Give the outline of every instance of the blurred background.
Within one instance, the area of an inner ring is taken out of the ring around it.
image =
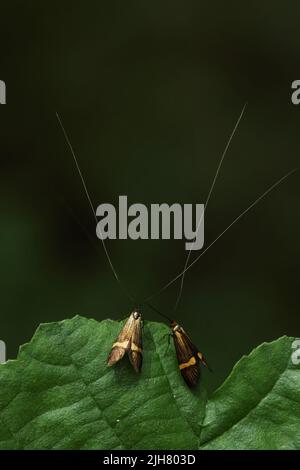
[[[2,6],[0,77],[7,85],[7,105],[0,106],[1,133],[0,214],[0,338],[6,342],[8,358],[15,358],[20,344],[29,341],[39,323],[60,320],[79,314],[99,320],[106,318],[120,319],[128,315],[133,306],[119,288],[109,268],[100,242],[95,235],[95,223],[72,159],[55,115],[59,112],[75,150],[95,207],[105,201],[117,205],[119,195],[127,195],[129,203],[204,203],[225,145],[245,102],[248,106],[225,160],[205,216],[205,243],[206,247],[246,207],[277,179],[299,165],[299,140],[300,108],[291,103],[291,82],[299,77],[299,4],[254,1],[246,6],[239,2],[218,3],[170,1],[122,2],[12,1]],[[299,173],[295,173],[273,192],[214,245],[187,274],[182,299],[175,317],[185,328],[212,365],[215,374],[205,374],[204,382],[210,392],[221,384],[239,358],[261,343],[285,335],[299,336]],[[108,241],[108,247],[122,283],[140,299],[155,292],[182,270],[186,255],[183,241],[117,241]],[[172,316],[179,284],[175,284],[152,301],[158,309]],[[162,321],[156,314],[148,309],[143,313],[147,320]]]

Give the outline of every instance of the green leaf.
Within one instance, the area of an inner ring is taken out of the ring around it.
[[[293,365],[292,360],[294,338],[283,337],[269,344],[264,343],[253,351],[248,357],[243,357],[236,365],[227,380],[213,395],[207,405],[206,415],[201,436],[201,447],[207,449],[300,449],[300,365]]]
[[[126,357],[112,368],[107,367],[106,360],[112,344],[124,323],[107,320],[101,323],[77,316],[62,322],[40,325],[30,343],[22,346],[17,359],[0,366],[0,449],[9,449],[219,449],[223,448],[272,449],[300,448],[300,367],[292,364],[291,359],[293,338],[284,337],[270,344],[263,344],[239,362],[221,388],[208,401],[202,383],[194,392],[187,388],[180,375],[173,346],[168,347],[168,328],[165,324],[145,322],[143,338],[144,360],[142,374],[136,374]]]

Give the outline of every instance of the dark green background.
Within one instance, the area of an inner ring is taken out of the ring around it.
[[[119,289],[109,269],[99,242],[94,235],[95,225],[71,157],[55,117],[55,110],[60,113],[76,151],[95,205],[105,202],[116,204],[118,195],[127,194],[131,203],[204,203],[226,141],[245,102],[248,108],[227,156],[205,217],[206,244],[210,242],[248,205],[274,181],[298,165],[300,108],[291,104],[291,82],[299,77],[299,7],[296,2],[186,2],[174,1],[66,2],[13,1],[1,6],[1,57],[0,78],[7,83],[7,106],[0,106],[1,126],[1,155],[0,336],[7,344],[9,358],[15,357],[19,345],[29,340],[39,323],[67,318],[77,313],[100,320],[109,317],[117,319],[127,316],[132,306]],[[214,375],[205,374],[204,381],[210,391],[222,382],[236,361],[258,344],[285,334],[299,336],[299,173],[290,178],[224,236],[187,275],[183,298],[176,316],[212,364]],[[183,241],[110,241],[108,247],[123,283],[140,298],[154,292],[182,269],[186,254]],[[154,301],[168,315],[172,311],[178,287],[177,283]],[[99,250],[87,239],[76,219],[88,230]],[[160,320],[152,311],[144,311],[146,319]]]

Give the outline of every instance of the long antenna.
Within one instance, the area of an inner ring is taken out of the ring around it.
[[[212,193],[218,176],[220,170],[224,159],[226,155],[232,140],[242,118],[247,105],[247,102],[246,102],[231,133],[226,145],[224,149],[213,180],[204,206],[204,210],[201,215],[199,222],[196,229],[195,237],[197,237],[198,232],[202,222],[204,215],[206,209]],[[186,269],[188,265],[190,258],[192,250],[189,250],[186,259],[183,272],[181,279],[179,290],[174,309],[176,311],[180,300],[182,295]]]
[[[92,212],[97,225],[98,221],[94,207],[90,196],[82,173],[76,156],[72,145],[58,113],[56,111],[56,116],[61,128],[67,143],[72,155],[85,192],[88,201],[92,211]],[[100,228],[99,227],[100,236],[101,234],[101,239],[105,254],[108,261],[113,274],[121,289],[130,300],[134,302],[133,298],[123,286],[119,278],[115,269],[108,251]]]
[[[293,174],[299,169],[297,168],[292,170],[278,180],[271,186],[260,196],[249,206],[238,216],[233,220],[233,222],[222,231],[213,242],[211,242],[205,250],[187,267],[180,273],[166,284],[157,292],[146,299],[145,302],[147,302],[160,294],[164,291],[175,282],[201,258],[228,230],[240,219],[249,211],[259,202],[265,197],[274,189],[286,179]]]
[[[172,320],[172,319],[160,311],[158,309],[148,302],[144,302],[144,304],[151,308],[153,310],[161,316],[171,322]]]

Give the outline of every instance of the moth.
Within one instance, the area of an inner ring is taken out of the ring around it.
[[[199,380],[200,376],[200,362],[204,365],[210,370],[211,370],[206,361],[203,355],[193,343],[188,335],[185,331],[176,321],[172,320],[170,324],[170,327],[172,331],[172,335],[176,352],[178,363],[179,368],[182,376],[188,386],[192,388],[196,386]]]
[[[131,314],[126,322],[119,335],[115,342],[113,343],[112,348],[107,360],[108,366],[112,366],[123,358],[124,356],[126,352],[133,367],[136,372],[141,372],[143,358],[142,353],[142,321],[141,314],[139,310],[135,309]]]

